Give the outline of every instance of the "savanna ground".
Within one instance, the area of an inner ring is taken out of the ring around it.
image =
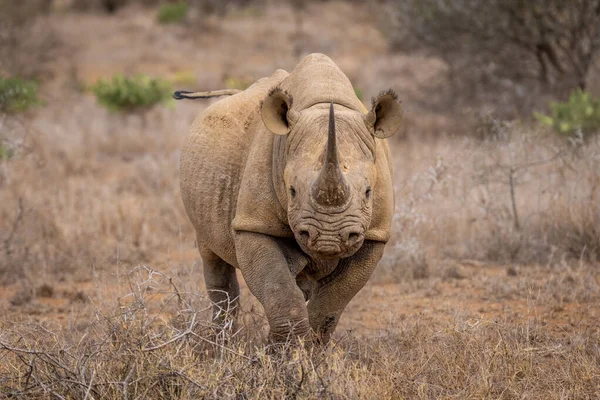
[[[37,22],[55,33],[62,46],[41,89],[46,105],[18,115],[0,115],[0,134],[15,156],[0,160],[0,398],[498,398],[599,398],[600,388],[600,138],[564,140],[530,122],[507,122],[484,116],[469,124],[455,124],[473,115],[450,115],[426,108],[423,96],[437,96],[430,88],[438,81],[443,86],[444,64],[433,58],[392,54],[369,6],[336,1],[308,5],[299,36],[292,8],[268,2],[269,8],[238,8],[221,17],[210,17],[200,24],[158,25],[153,9],[129,5],[115,15],[59,9]],[[366,98],[392,86],[399,92],[408,118],[401,137],[391,139],[397,201],[393,237],[373,278],[347,307],[331,345],[324,349],[305,347],[265,348],[265,321],[259,304],[244,289],[240,322],[223,330],[211,324],[192,227],[185,214],[179,194],[178,156],[193,117],[213,101],[179,102],[172,107],[157,106],[143,113],[125,115],[104,110],[84,88],[104,75],[141,72],[174,80],[177,86],[193,89],[221,89],[229,78],[250,81],[269,74],[276,68],[293,69],[299,53],[318,52],[330,55]]]

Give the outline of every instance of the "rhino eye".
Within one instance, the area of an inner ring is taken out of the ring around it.
[[[366,199],[369,199],[371,195],[372,189],[371,191],[371,187],[368,187],[366,190],[365,195]]]
[[[292,186],[290,186],[290,196],[293,198],[295,198],[296,194],[296,191],[294,187]]]

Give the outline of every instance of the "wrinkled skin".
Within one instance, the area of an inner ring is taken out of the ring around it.
[[[263,306],[270,326],[270,339],[279,341],[315,333],[319,341],[328,342],[346,305],[368,280],[382,255],[385,243],[389,238],[394,199],[388,151],[385,139],[399,130],[402,118],[401,107],[392,92],[382,92],[368,112],[357,98],[348,79],[327,56],[312,53],[289,74],[281,69],[258,81],[245,91],[216,102],[195,120],[181,156],[181,190],[186,211],[196,229],[198,246],[203,261],[206,286],[214,306],[215,318],[223,318],[225,308],[235,309],[240,294],[235,269],[240,270],[250,290]]]
[[[374,138],[366,129],[361,115],[350,111],[335,112],[337,132],[348,132],[354,140],[342,140],[338,140],[338,169],[340,177],[349,188],[340,206],[328,206],[317,200],[319,191],[328,191],[327,187],[323,188],[315,187],[326,163],[327,153],[327,136],[322,134],[328,130],[329,108],[314,107],[308,112],[302,113],[295,129],[288,135],[287,144],[290,149],[283,175],[285,186],[289,191],[287,208],[289,224],[299,245],[304,252],[315,259],[337,259],[352,256],[363,244],[365,233],[370,225],[372,210],[371,184],[376,178],[373,149],[375,145]],[[292,150],[301,146],[305,148],[300,152]],[[333,192],[339,184],[334,178]],[[338,135],[342,139],[346,137]]]

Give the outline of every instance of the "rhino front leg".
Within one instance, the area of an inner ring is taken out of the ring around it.
[[[341,315],[345,307],[356,294],[367,282],[382,256],[384,248],[383,242],[366,241],[354,256],[341,260],[335,270],[329,275],[319,280],[314,290],[313,295],[308,304],[308,310],[311,328],[317,333],[318,338],[323,344],[328,342],[339,321]]]
[[[236,251],[239,267],[250,291],[259,300],[265,311],[270,327],[269,340],[276,342],[282,342],[295,337],[307,335],[310,331],[307,309],[303,293],[295,283],[296,276],[291,272],[295,267],[289,265],[290,257],[283,240],[262,234],[247,232],[236,232],[235,237]]]

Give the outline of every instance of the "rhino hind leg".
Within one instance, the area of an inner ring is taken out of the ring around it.
[[[237,313],[240,292],[237,278],[235,268],[226,262],[209,250],[201,251],[201,255],[203,262],[203,269],[206,288],[209,298],[213,304],[213,320],[221,324],[225,324],[229,321],[234,320]]]

